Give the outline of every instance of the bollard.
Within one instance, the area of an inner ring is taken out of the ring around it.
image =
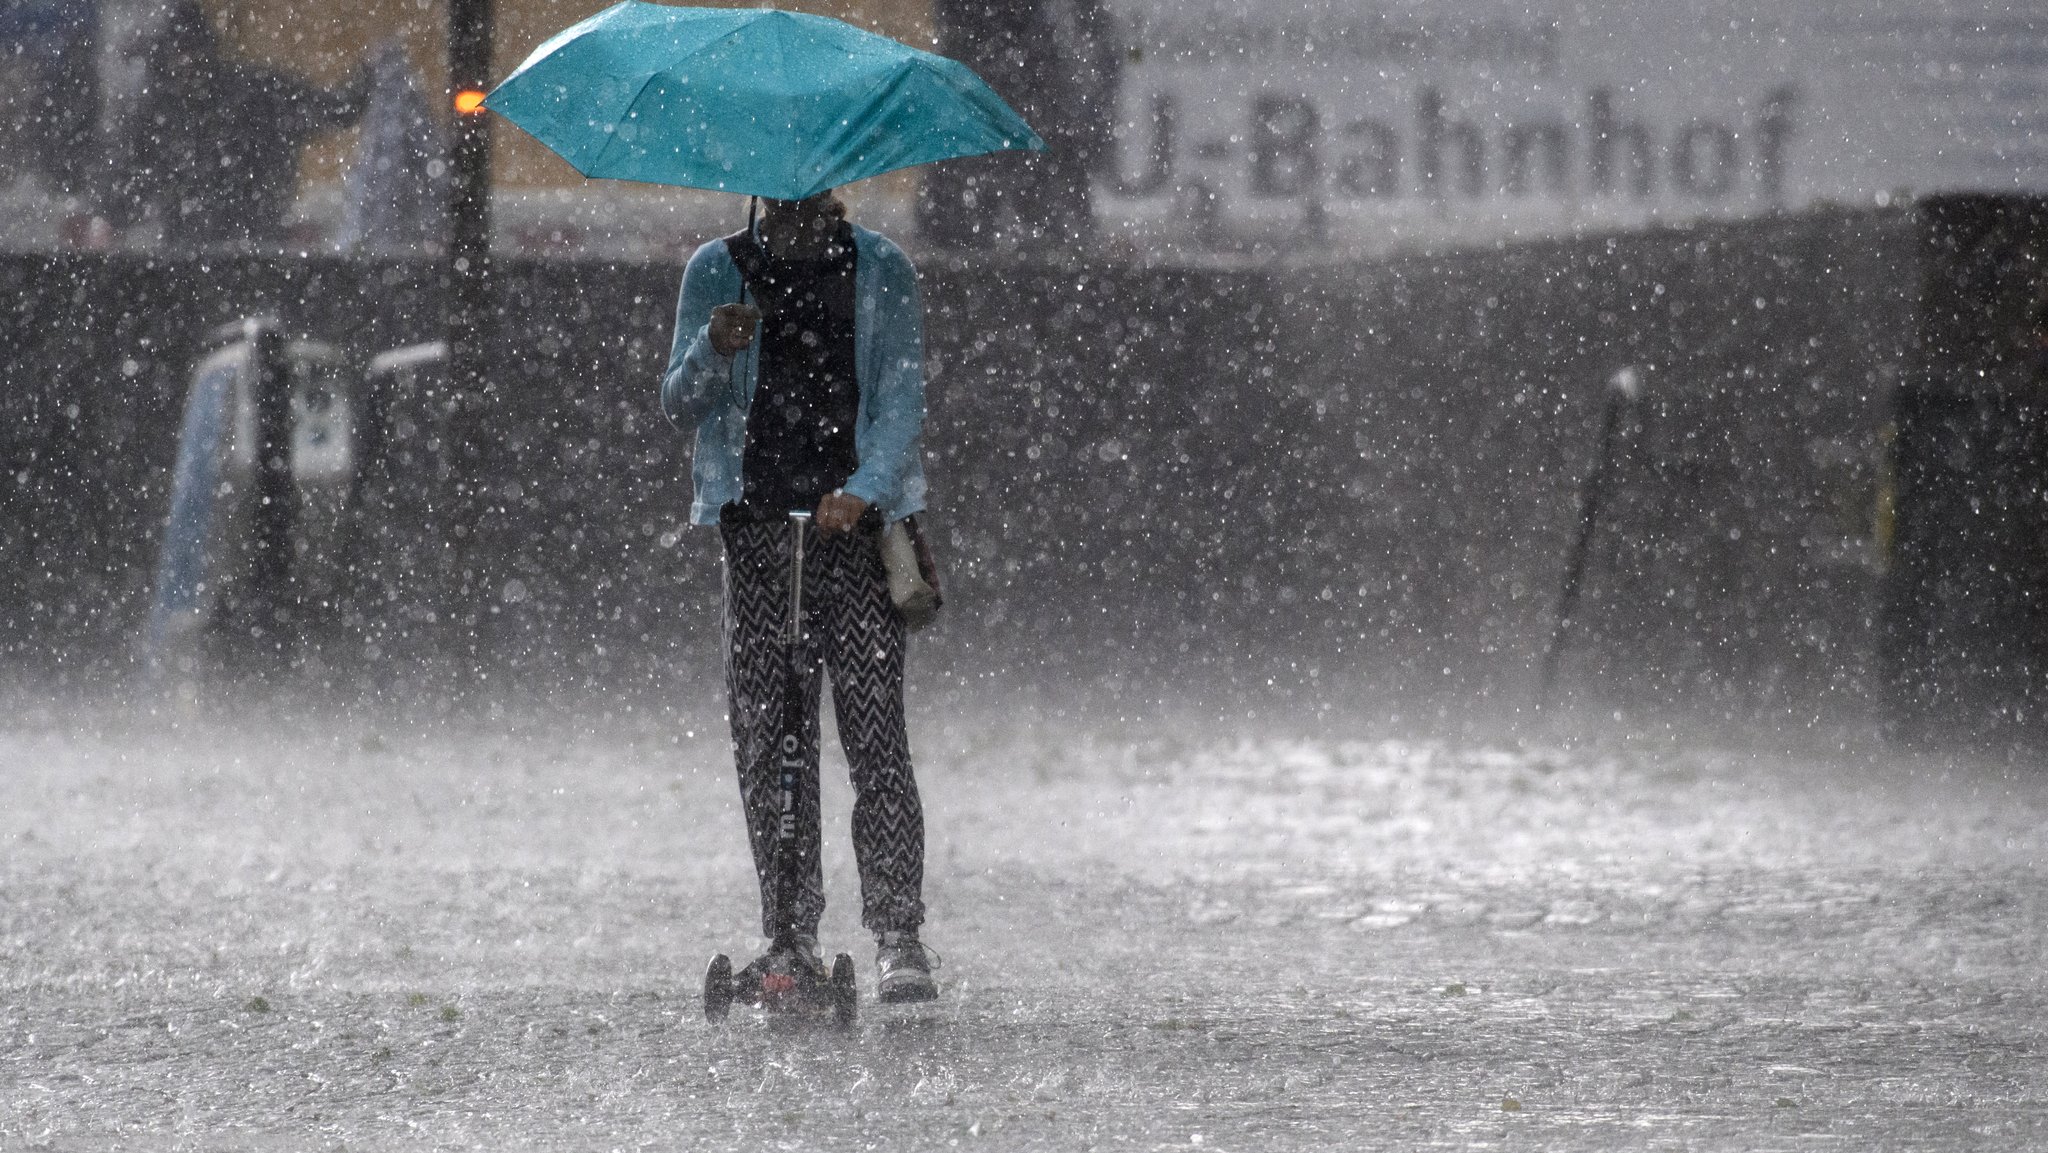
[[[1581,489],[1577,532],[1567,554],[1552,634],[1543,660],[1539,704],[1547,706],[1551,699],[1562,650],[1575,614],[1592,541],[1614,467],[1615,449],[1623,412],[1634,404],[1642,390],[1642,369],[1627,364],[1609,378],[1594,465]]]

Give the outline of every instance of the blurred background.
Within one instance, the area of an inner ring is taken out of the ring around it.
[[[950,601],[915,670],[933,694],[1072,692],[1135,711],[1188,695],[1283,714],[1521,714],[1559,704],[1622,715],[2035,748],[2048,661],[2048,441],[2041,412],[2048,379],[2048,22],[2023,4],[1808,0],[1778,6],[1589,0],[1567,5],[1219,0],[873,0],[798,4],[965,61],[1041,130],[1052,150],[946,163],[847,188],[853,217],[902,241],[925,273],[934,527]],[[688,445],[655,407],[682,260],[744,219],[737,197],[584,179],[510,125],[455,108],[599,4],[566,0],[10,0],[0,12],[0,413],[1,660],[20,684],[116,689],[145,684],[192,700],[254,681],[407,702],[486,691],[667,697],[716,687],[716,548],[686,525]]]

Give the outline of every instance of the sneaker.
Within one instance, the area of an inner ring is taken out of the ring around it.
[[[830,980],[815,937],[803,937],[784,942],[773,943],[767,951],[735,974],[732,985],[739,1000],[762,1006],[824,986]]]
[[[878,999],[883,1003],[904,1003],[933,1001],[938,997],[938,988],[931,974],[937,961],[912,932],[888,932],[880,935],[877,949]]]

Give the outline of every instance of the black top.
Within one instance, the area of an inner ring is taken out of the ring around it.
[[[844,484],[858,467],[854,435],[859,403],[856,363],[855,285],[857,254],[852,230],[844,222],[821,258],[797,260],[775,257],[747,232],[724,241],[761,313],[757,384],[748,412],[742,468],[742,502],[749,512],[779,517],[792,510],[813,510],[821,498]]]

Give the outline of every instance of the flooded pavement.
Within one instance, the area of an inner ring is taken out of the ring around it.
[[[0,1148],[389,1149],[467,1148],[1084,1149],[1568,1148],[1573,1149],[2015,1149],[2048,1144],[2048,775],[1924,758],[1759,756],[1677,741],[1399,740],[1165,719],[1115,724],[993,709],[913,722],[931,832],[928,940],[944,958],[938,1006],[889,1010],[867,1003],[853,1033],[738,1015],[723,1028],[702,1021],[694,986],[711,951],[751,951],[752,884],[721,725],[714,714],[413,728],[355,718],[182,719],[22,712],[0,739],[9,802],[0,812]],[[827,754],[828,948],[853,951],[870,990],[872,949],[857,931],[843,764]]]

